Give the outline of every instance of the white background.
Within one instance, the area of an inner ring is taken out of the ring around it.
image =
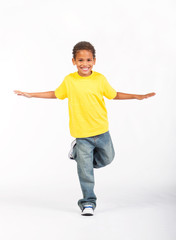
[[[176,140],[175,114],[176,102],[175,92],[176,66],[176,4],[174,0],[151,0],[145,1],[133,0],[86,1],[22,0],[0,0],[0,75],[1,87],[0,102],[1,106],[0,143],[0,236],[2,240],[17,239],[84,239],[92,239],[103,238],[127,240],[175,239],[176,235],[174,223],[175,219],[176,176],[175,178],[176,156],[175,144]],[[97,60],[94,70],[105,75],[112,86],[119,92],[143,94],[156,91],[156,96],[142,101],[134,100],[115,101],[106,99],[111,135],[116,153],[115,161],[105,169],[95,170],[96,185],[95,189],[98,200],[97,209],[94,218],[85,218],[80,216],[77,201],[82,196],[76,171],[76,163],[67,157],[73,137],[70,137],[67,100],[27,98],[14,95],[13,90],[32,92],[54,91],[66,75],[77,70],[72,64],[72,48],[78,41],[89,41],[95,46]]]

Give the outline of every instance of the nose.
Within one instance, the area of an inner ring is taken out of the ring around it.
[[[88,64],[88,62],[87,61],[83,61],[82,64],[82,65],[86,67]]]

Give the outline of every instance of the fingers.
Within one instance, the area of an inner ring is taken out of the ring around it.
[[[14,90],[14,93],[20,96],[24,96],[30,98],[31,96],[31,95],[25,92],[22,92],[18,90]]]
[[[152,92],[152,93],[147,94],[146,93],[145,98],[148,98],[156,95],[156,93]]]
[[[153,92],[154,93],[150,93],[150,97],[155,96],[157,94]]]
[[[23,92],[22,92],[18,90],[14,90],[14,93],[18,95],[23,95]]]
[[[138,95],[138,98],[136,99],[141,100],[157,95],[155,94],[157,93],[151,92],[153,93],[149,93],[144,95]]]
[[[154,93],[150,93],[146,95],[149,97],[154,96],[156,94]]]

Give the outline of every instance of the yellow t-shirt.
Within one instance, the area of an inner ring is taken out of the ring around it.
[[[103,96],[109,99],[113,99],[116,95],[116,91],[110,85],[105,77],[101,74],[97,72],[92,71],[91,75],[87,77],[80,76],[77,72],[70,74],[66,76],[61,84],[55,91],[55,96],[59,99],[63,99],[68,98],[69,116],[69,124],[71,136],[77,138],[81,138],[93,136],[101,134],[107,132],[109,127],[106,107],[105,106],[105,102]]]

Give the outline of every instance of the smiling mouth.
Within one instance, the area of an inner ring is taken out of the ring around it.
[[[81,69],[81,70],[86,71],[90,70],[88,69],[90,68],[84,68],[86,67],[82,68]]]

